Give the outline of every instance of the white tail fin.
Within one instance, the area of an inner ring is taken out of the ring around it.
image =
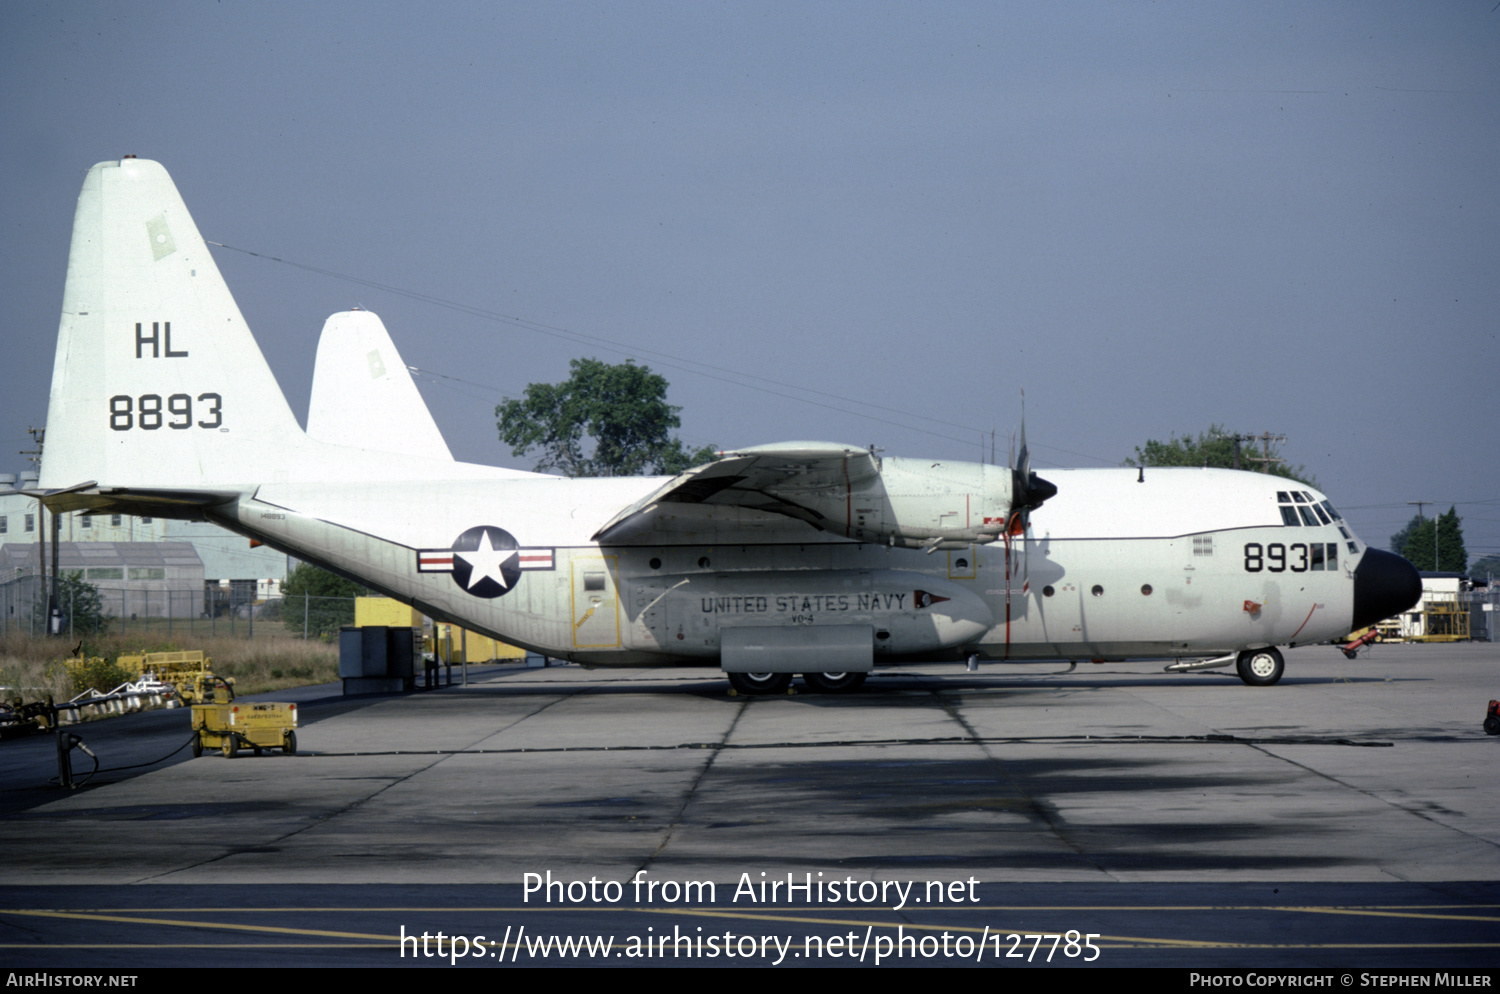
[[[84,182],[75,217],[50,400],[41,487],[54,490],[96,479],[102,487],[207,488],[269,480],[299,454],[295,450],[306,440],[173,183],[161,164],[137,158],[95,164]]]
[[[318,441],[419,457],[452,460],[452,455],[414,383],[406,366],[379,317],[370,311],[354,310],[333,314],[325,323],[318,346],[308,417],[307,434]]]
[[[267,484],[332,483],[351,484],[412,479],[502,479],[534,475],[519,471],[454,462],[392,348],[391,362],[411,392],[394,416],[419,414],[422,425],[406,435],[395,457],[351,436],[349,425],[321,418],[332,438],[311,438],[301,430],[166,170],[158,162],[126,159],[94,165],[86,178],[76,211],[53,379],[39,487],[54,492],[48,503],[58,510],[111,507],[145,513],[194,515],[194,505],[231,499]],[[330,397],[346,399],[359,391],[335,386]],[[390,341],[371,314],[381,341]],[[372,431],[386,429],[390,413]],[[376,401],[363,396],[364,410]]]

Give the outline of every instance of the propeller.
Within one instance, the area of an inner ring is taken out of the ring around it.
[[[1023,410],[1020,433],[1021,446],[1017,463],[1012,469],[1012,482],[1011,515],[1013,519],[1019,513],[1026,521],[1030,511],[1039,507],[1048,499],[1057,493],[1056,485],[1038,476],[1031,470],[1029,449],[1026,440],[1023,393]]]
[[[1029,513],[1057,493],[1057,487],[1031,470],[1029,449],[1026,440],[1023,390],[1020,436],[1021,444],[1019,453],[1012,467],[1012,484],[1010,508],[1004,530],[1006,578],[1006,643],[1008,655],[1010,639],[1012,577],[1018,572],[1013,565],[1012,538],[1020,537],[1020,572],[1023,594],[1029,590],[1029,576],[1027,550],[1030,543]]]

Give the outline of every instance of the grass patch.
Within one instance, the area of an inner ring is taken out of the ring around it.
[[[134,676],[119,669],[115,662],[120,655],[162,651],[204,651],[217,675],[234,678],[236,694],[253,694],[338,680],[338,646],[316,641],[282,638],[252,640],[203,637],[190,638],[144,637],[139,633],[128,632],[81,639],[56,639],[13,634],[0,638],[0,685],[4,698],[19,696],[30,702],[49,695],[61,703],[91,686],[105,692]],[[61,662],[76,652],[82,656],[103,658],[106,662],[80,668],[73,680]]]

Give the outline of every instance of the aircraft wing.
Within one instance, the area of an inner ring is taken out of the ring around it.
[[[628,523],[646,517],[663,503],[702,503],[750,508],[795,518],[821,529],[824,515],[798,501],[799,496],[825,495],[833,490],[843,494],[880,474],[880,459],[871,451],[852,446],[820,442],[788,442],[724,452],[718,461],[690,469],[639,501],[621,510],[591,537],[599,542]]]

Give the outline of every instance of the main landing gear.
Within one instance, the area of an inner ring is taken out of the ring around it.
[[[742,673],[732,672],[727,674],[731,687],[740,694],[748,696],[755,695],[769,695],[785,693],[790,684],[792,675],[788,673]]]
[[[1236,662],[1238,675],[1245,684],[1252,686],[1270,686],[1275,684],[1281,679],[1284,672],[1284,660],[1279,651],[1273,647],[1241,651]]]
[[[803,680],[809,689],[821,693],[844,693],[856,691],[864,684],[867,674],[863,672],[846,672],[842,673],[803,673]]]
[[[761,696],[786,693],[793,676],[788,673],[731,673],[726,674],[732,687],[738,694]],[[831,694],[853,692],[863,686],[868,674],[863,672],[832,672],[828,673],[803,673],[803,680],[808,689],[814,692]]]

